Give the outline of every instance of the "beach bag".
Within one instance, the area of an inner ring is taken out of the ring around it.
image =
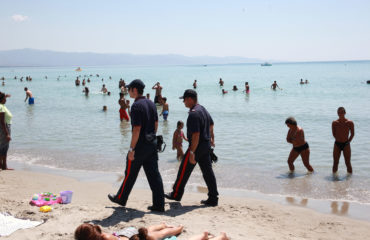
[[[157,151],[159,152],[163,152],[165,150],[166,146],[165,141],[164,143],[163,137],[162,135],[158,135],[157,138]]]

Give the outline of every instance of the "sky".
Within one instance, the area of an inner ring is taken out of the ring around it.
[[[370,60],[370,0],[211,0],[134,0],[104,0],[75,1],[69,0],[56,1],[48,0],[0,0],[1,13],[0,18],[0,50],[7,50],[28,48],[69,52],[121,53],[144,54],[179,54],[187,56],[235,56],[284,61],[324,61],[347,60]]]

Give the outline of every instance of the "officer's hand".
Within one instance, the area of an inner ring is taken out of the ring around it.
[[[128,153],[128,159],[129,161],[133,161],[134,159],[134,155],[135,151],[132,151]]]
[[[215,147],[215,143],[213,139],[211,139],[211,146],[214,147]]]
[[[195,158],[195,154],[191,152],[188,154],[190,154],[189,157],[189,162],[194,165],[196,164]]]

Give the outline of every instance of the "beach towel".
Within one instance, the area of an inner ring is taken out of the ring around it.
[[[25,229],[35,227],[43,223],[43,221],[40,222],[36,221],[32,221],[28,220],[18,219],[6,213],[0,213],[0,237],[4,236],[8,236],[19,229]]]
[[[162,240],[177,240],[177,237],[175,236],[171,236],[173,237],[168,237]]]

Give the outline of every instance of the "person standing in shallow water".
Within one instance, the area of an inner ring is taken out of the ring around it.
[[[11,140],[11,131],[12,115],[10,111],[6,108],[5,104],[8,96],[11,96],[0,92],[0,168],[3,170],[14,170],[12,169],[7,167],[7,153],[9,148],[9,144]]]
[[[293,144],[293,147],[290,153],[287,161],[289,166],[290,171],[293,172],[295,169],[294,164],[293,164],[296,159],[300,154],[304,165],[307,169],[309,172],[313,172],[314,170],[310,164],[309,161],[310,151],[308,143],[305,141],[304,132],[302,128],[298,126],[296,120],[292,117],[288,117],[285,122],[289,130],[286,138],[287,142]]]
[[[24,89],[25,93],[26,91],[26,95],[25,102],[26,102],[28,98],[28,102],[30,105],[34,104],[34,99],[31,91],[26,87]]]
[[[345,111],[344,107],[340,107],[336,110],[339,117],[338,119],[332,122],[332,133],[335,139],[333,151],[333,168],[332,170],[334,174],[337,173],[338,169],[339,161],[342,150],[344,156],[345,162],[347,169],[347,173],[352,174],[351,157],[351,149],[350,144],[355,134],[353,121],[345,118],[346,111]]]

